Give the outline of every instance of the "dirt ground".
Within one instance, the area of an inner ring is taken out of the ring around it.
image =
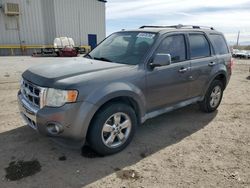
[[[250,80],[249,75],[250,60],[238,60],[234,66],[233,74],[229,85],[225,92],[222,103],[216,112],[209,114],[200,112],[197,105],[192,105],[147,121],[144,125],[139,128],[133,141],[125,150],[115,155],[106,157],[99,157],[86,151],[82,152],[61,147],[49,139],[41,136],[23,123],[18,111],[16,96],[19,86],[19,79],[22,72],[29,66],[49,61],[53,63],[56,58],[8,57],[0,57],[0,178],[0,187],[16,187],[20,188],[37,187],[78,187],[135,187],[242,187],[250,187]],[[16,164],[22,164],[33,159],[38,166],[34,174],[21,179],[12,181],[6,178],[7,167]]]

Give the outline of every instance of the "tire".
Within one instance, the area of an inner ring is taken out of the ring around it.
[[[90,126],[88,133],[87,138],[88,143],[93,150],[102,156],[109,155],[116,153],[124,149],[131,141],[135,133],[137,125],[137,118],[133,109],[128,105],[121,103],[111,103],[111,104],[104,106],[94,117],[93,121]]]
[[[201,110],[208,113],[214,112],[219,106],[221,102],[223,95],[223,89],[224,91],[223,83],[219,80],[214,80],[210,85],[209,89],[207,91],[203,100],[199,103],[200,107]],[[217,90],[217,95],[216,93]]]

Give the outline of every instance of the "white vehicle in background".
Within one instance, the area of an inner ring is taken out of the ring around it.
[[[250,51],[247,51],[247,58],[250,58]]]
[[[238,58],[243,58],[247,59],[250,58],[250,51],[246,50],[243,50],[233,49],[233,57]]]

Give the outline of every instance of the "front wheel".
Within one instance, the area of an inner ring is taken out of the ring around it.
[[[99,154],[104,155],[108,155],[116,153],[120,151],[126,147],[131,141],[135,132],[137,124],[137,119],[134,110],[128,105],[121,103],[111,103],[100,110],[94,118],[87,136],[88,143],[89,143],[91,148]]]
[[[214,80],[211,84],[203,100],[203,101],[200,102],[200,107],[202,111],[207,112],[212,112],[216,110],[220,104],[221,101],[223,96],[223,85],[221,81],[219,80]]]

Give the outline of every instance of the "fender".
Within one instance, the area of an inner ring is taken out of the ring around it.
[[[203,100],[204,97],[206,93],[212,82],[217,76],[222,74],[222,76],[223,74],[226,78],[228,82],[227,73],[227,71],[225,65],[221,64],[218,64],[215,69],[212,70],[215,70],[211,72],[209,79],[207,83],[204,87],[203,89],[202,98],[201,100]],[[216,73],[215,71],[216,69]]]
[[[129,97],[133,99],[137,104],[141,114],[140,113],[141,117],[145,114],[146,100],[144,95],[140,88],[139,88],[132,84],[127,82],[112,82],[97,90],[96,89],[94,93],[89,94],[85,100],[86,101],[93,104],[99,108],[100,107],[107,102],[112,99],[119,97]]]
[[[145,108],[146,104],[145,97],[140,89],[133,85],[129,83],[119,82],[114,82],[116,83],[111,83],[89,94],[87,98],[85,98],[85,102],[81,107],[81,109],[85,109],[85,112],[84,110],[80,113],[83,113],[85,117],[84,125],[82,127],[80,131],[83,137],[85,141],[87,133],[90,123],[95,114],[103,104],[104,104],[110,100],[119,97],[129,97],[133,99],[137,104],[141,114],[140,114],[142,118],[145,114]],[[93,106],[89,105],[91,107],[86,110],[86,104],[93,104],[91,105]]]

